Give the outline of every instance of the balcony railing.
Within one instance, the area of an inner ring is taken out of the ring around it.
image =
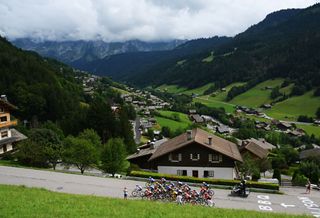
[[[17,125],[17,120],[12,120],[14,121],[3,122],[5,123],[0,123],[0,128],[8,127]]]

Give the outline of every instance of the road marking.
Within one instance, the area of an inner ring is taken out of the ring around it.
[[[288,205],[284,203],[279,204],[283,207],[287,208],[290,207],[288,208],[292,207],[295,207],[295,205]]]
[[[258,206],[260,210],[265,211],[273,211],[272,207],[269,205],[272,205],[271,201],[269,201],[270,197],[267,195],[258,195],[257,198],[259,199],[258,202]]]
[[[311,214],[315,217],[320,218],[320,209],[319,205],[313,202],[310,198],[306,197],[298,197],[299,200],[301,200],[305,207],[310,210]]]

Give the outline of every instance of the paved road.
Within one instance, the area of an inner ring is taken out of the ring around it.
[[[133,129],[134,127],[133,131],[134,131],[135,142],[136,144],[140,144],[141,134],[139,127],[140,127],[140,118],[141,117],[137,116],[134,122]]]
[[[83,194],[102,196],[108,196],[121,198],[123,188],[126,187],[130,190],[134,188],[136,184],[144,185],[144,182],[109,178],[104,178],[61,173],[46,171],[18,168],[0,166],[0,184],[25,185],[29,187],[40,187],[59,192]],[[295,214],[303,214],[314,215],[314,217],[320,217],[320,210],[319,206],[320,202],[320,191],[314,191],[309,195],[304,194],[304,189],[288,188],[281,191],[285,191],[287,194],[283,195],[269,194],[253,193],[246,199],[228,196],[229,192],[228,190],[215,190],[215,202],[217,207],[226,208],[235,208],[262,211],[270,211]]]

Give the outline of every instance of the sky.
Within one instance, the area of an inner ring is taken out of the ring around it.
[[[320,2],[315,0],[0,0],[0,35],[12,39],[27,37],[40,40],[64,41],[69,40],[95,40],[99,39],[110,42],[131,40],[136,39],[147,41],[163,41],[173,39],[191,39],[215,36],[233,36],[264,19],[266,15],[274,11],[290,8],[304,8]]]

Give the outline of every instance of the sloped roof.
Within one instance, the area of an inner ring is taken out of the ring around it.
[[[150,158],[149,161],[157,158],[178,149],[195,142],[201,145],[220,153],[233,159],[241,162],[243,161],[237,146],[233,143],[229,141],[207,132],[198,128],[192,130],[191,140],[190,138],[189,140],[186,132],[166,142],[159,146],[159,147],[153,154]],[[211,137],[213,142],[209,146],[208,139],[209,137]]]
[[[11,109],[12,109],[16,110],[18,108],[7,101],[3,99],[0,99],[0,105],[3,105]]]
[[[148,155],[153,154],[160,145],[168,140],[167,138],[162,138],[164,139],[159,140],[154,143],[154,148],[150,148],[150,147],[151,146],[146,144],[139,147],[140,148],[139,152],[137,152],[128,156],[126,159],[128,160],[133,159],[144,156]]]
[[[320,157],[320,148],[312,148],[314,149],[310,149],[302,151],[301,151],[299,156],[301,160],[302,159],[306,159],[310,157]]]
[[[260,158],[261,159],[262,159],[266,157],[267,157],[269,152],[265,149],[260,146],[254,142],[249,142],[245,147],[245,149],[249,151]]]
[[[251,138],[250,141],[253,142],[263,148],[267,150],[271,150],[276,148],[276,146],[268,142],[264,139],[260,139],[258,140],[254,138]]]
[[[0,147],[1,147],[6,144],[22,141],[23,140],[28,138],[26,136],[15,129],[11,129],[11,137],[10,137],[0,140]]]

